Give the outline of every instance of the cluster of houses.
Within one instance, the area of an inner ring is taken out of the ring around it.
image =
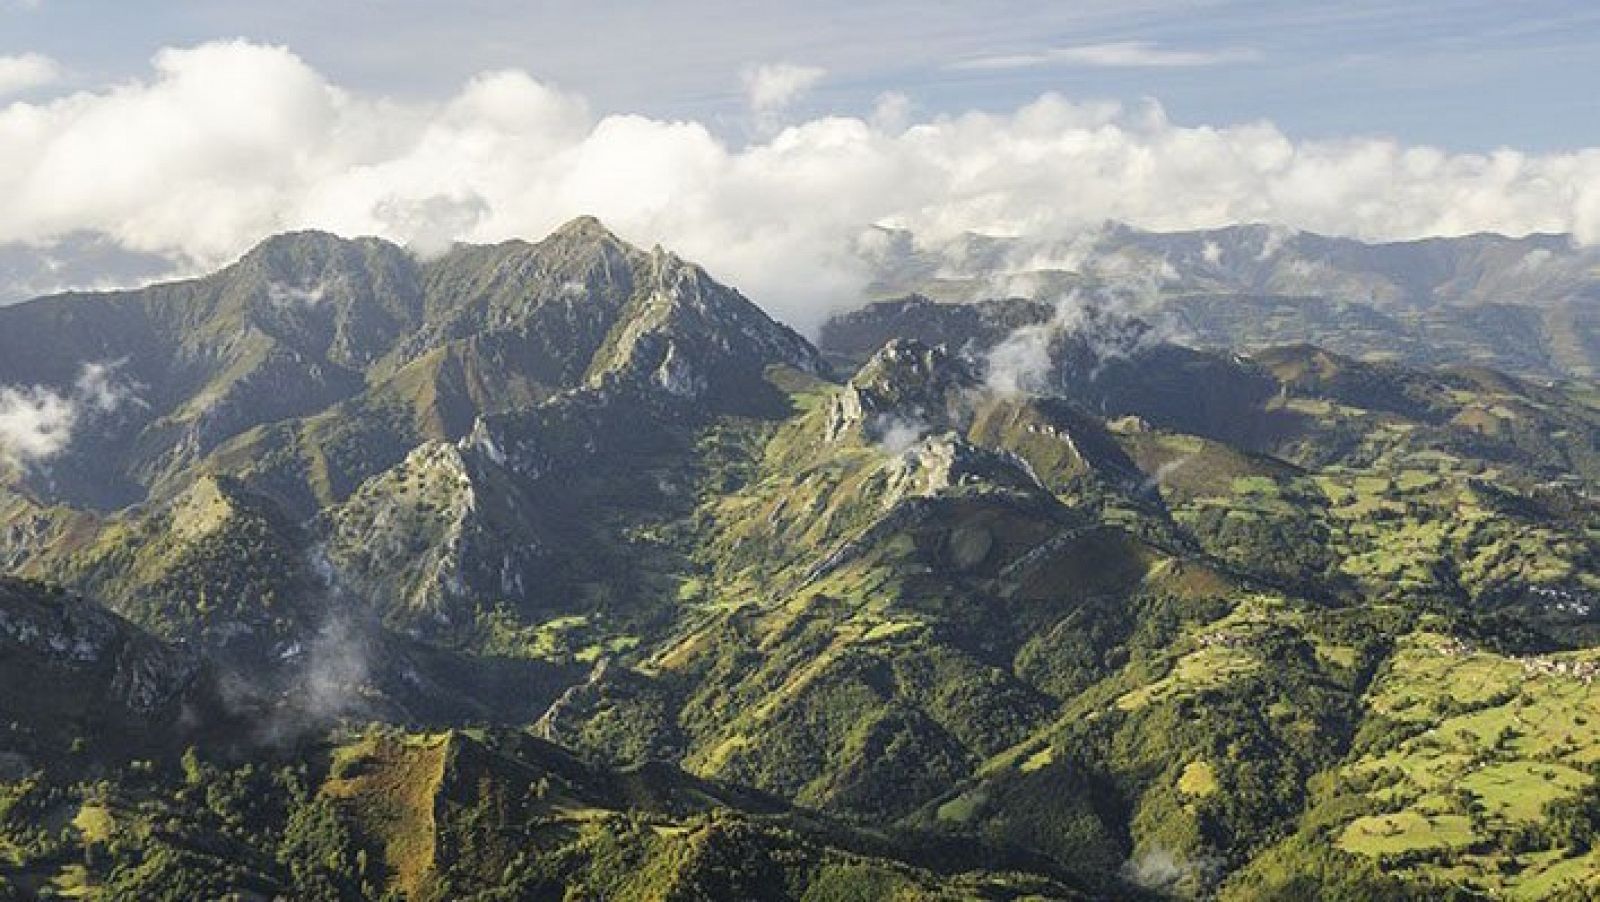
[[[1202,648],[1212,648],[1217,647],[1235,649],[1246,647],[1250,645],[1252,637],[1249,633],[1234,631],[1223,630],[1198,636],[1196,641]]]
[[[1554,677],[1574,680],[1589,684],[1600,674],[1600,660],[1575,660],[1559,659],[1543,656],[1527,656],[1514,659],[1521,665],[1525,675],[1531,677]],[[1455,637],[1449,637],[1436,646],[1439,653],[1452,657],[1461,657],[1476,652],[1474,645]]]
[[[1585,660],[1583,661],[1559,660],[1546,657],[1527,657],[1518,659],[1522,666],[1525,674],[1532,676],[1551,676],[1579,680],[1589,685],[1600,672],[1600,661]]]

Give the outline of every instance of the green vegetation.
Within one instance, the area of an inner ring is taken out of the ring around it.
[[[1591,385],[1537,385],[1479,370],[1412,370],[1294,345],[1237,357],[1154,343],[1141,325],[1088,318],[1130,345],[1113,356],[1080,332],[1050,336],[1043,391],[997,394],[986,384],[981,352],[1041,315],[1027,303],[950,307],[912,302],[839,320],[831,357],[860,364],[845,382],[830,377],[817,350],[689,263],[627,246],[584,219],[539,243],[462,249],[422,264],[377,243],[303,234],[274,240],[216,277],[93,300],[128,333],[77,338],[127,355],[149,397],[51,475],[7,469],[0,493],[0,558],[11,575],[0,579],[0,898],[601,899],[1539,898],[1600,892],[1600,527],[1600,410]],[[321,305],[274,305],[272,285],[332,284]]]

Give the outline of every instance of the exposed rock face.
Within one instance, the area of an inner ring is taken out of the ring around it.
[[[883,442],[900,448],[928,433],[964,429],[971,416],[973,396],[981,382],[971,362],[941,346],[933,348],[917,340],[898,339],[888,343],[865,364],[833,402],[826,433],[829,441],[835,441],[848,432],[857,431],[869,441]]]
[[[638,272],[637,292],[590,367],[588,384],[600,387],[616,379],[640,379],[677,398],[737,401],[739,392],[750,390],[768,365],[785,364],[815,374],[825,368],[817,351],[795,332],[777,324],[737,292],[712,280],[702,269],[658,248]]]
[[[824,352],[851,359],[863,359],[875,353],[887,343],[896,339],[913,339],[929,346],[943,345],[958,351],[979,349],[993,346],[1018,329],[1048,321],[1052,315],[1050,304],[1024,299],[1004,299],[972,304],[940,303],[913,293],[903,298],[871,304],[861,309],[836,315],[823,325],[819,343]]]
[[[1253,443],[1260,440],[1251,430],[1269,428],[1256,413],[1280,386],[1262,367],[1239,355],[1199,351],[1159,340],[1157,331],[1141,320],[1090,306],[1066,316],[1034,301],[987,301],[969,306],[910,299],[875,304],[839,320],[838,325],[824,332],[824,349],[835,356],[857,357],[863,336],[902,334],[937,337],[952,334],[968,334],[957,356],[966,360],[975,383],[1015,389],[1014,394],[1068,400],[1094,415],[1113,418],[1136,413],[1152,425],[1234,442]],[[881,355],[873,355],[862,368],[864,372],[880,367]],[[1020,323],[1009,331],[1001,325]]]
[[[666,356],[653,375],[652,381],[655,385],[673,396],[686,399],[694,399],[703,394],[707,387],[705,379],[699,375],[694,364],[684,355],[679,352],[677,345],[669,343]]]
[[[886,475],[889,497],[934,496],[966,483],[1008,487],[1024,491],[1034,491],[1042,488],[1027,462],[1013,453],[982,448],[952,437],[926,439],[915,444],[890,464]]]
[[[530,597],[529,575],[537,571],[544,545],[540,526],[530,519],[531,505],[521,505],[504,472],[466,443],[432,443],[415,449],[400,466],[367,482],[349,501],[328,513],[328,537],[323,550],[338,584],[372,606],[395,626],[424,631],[460,625],[468,613],[460,607],[468,601],[495,598],[521,603]]]
[[[7,578],[0,578],[0,672],[5,675],[8,691],[0,694],[0,704],[44,704],[54,697],[66,710],[107,707],[111,717],[146,717],[169,707],[192,682],[200,667],[194,657],[170,649],[99,606],[74,595]],[[32,686],[37,696],[16,690]]]
[[[921,301],[899,304],[909,335],[873,347],[847,385],[821,377],[816,352],[732,291],[670,254],[632,249],[586,218],[537,243],[461,248],[425,264],[368,243],[311,235],[271,241],[229,273],[184,288],[32,306],[39,322],[0,316],[0,351],[32,351],[5,329],[37,327],[41,346],[77,334],[99,353],[122,338],[77,315],[160,332],[126,366],[146,382],[127,428],[37,479],[0,477],[0,566],[71,585],[86,598],[0,578],[0,775],[35,787],[0,787],[0,897],[15,871],[43,881],[83,861],[80,885],[135,899],[189,886],[188,896],[714,897],[751,899],[778,885],[812,895],[847,896],[866,852],[904,839],[942,870],[927,883],[952,896],[1077,898],[1027,876],[1083,872],[1085,897],[1117,896],[1128,858],[1156,849],[1294,876],[1354,861],[1296,826],[1348,824],[1388,805],[1389,783],[1344,779],[1415,751],[1424,720],[1471,747],[1471,764],[1499,760],[1566,809],[1525,804],[1526,826],[1461,815],[1462,853],[1513,848],[1594,800],[1583,770],[1598,744],[1550,746],[1452,729],[1458,678],[1512,717],[1531,689],[1564,706],[1597,674],[1595,636],[1600,410],[1595,393],[1469,371],[1422,373],[1297,346],[1236,356],[1157,344],[1140,323],[1010,304],[956,311]],[[759,844],[707,845],[734,801],[749,812],[807,808],[763,823],[794,837],[832,812],[873,827],[832,877],[813,861],[783,878]],[[1423,630],[1521,649],[1452,674],[1467,645],[1440,644],[1432,673],[1402,657]],[[109,512],[70,507],[98,487],[88,464],[135,483],[144,502]],[[1517,875],[1581,860],[1588,834],[1572,834],[1573,848],[1517,857]],[[1028,379],[999,383],[993,349],[1020,345]],[[18,369],[0,353],[0,377],[59,387],[65,371]],[[1412,761],[1434,786],[1463,777],[1427,755]],[[868,874],[866,894],[916,894]],[[749,884],[706,883],[752,863]],[[775,794],[724,795],[711,779]],[[854,324],[898,331],[872,310]],[[275,417],[252,424],[257,392]],[[1344,886],[1349,898],[1404,895]],[[604,857],[586,885],[584,855]]]

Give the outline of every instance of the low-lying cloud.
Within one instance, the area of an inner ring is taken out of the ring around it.
[[[1124,863],[1120,873],[1123,879],[1136,886],[1165,896],[1190,897],[1202,895],[1204,890],[1213,886],[1224,870],[1224,863],[1215,857],[1204,855],[1192,858],[1174,852],[1163,847],[1158,846],[1144,850]]]
[[[14,463],[27,463],[51,457],[60,452],[70,441],[78,413],[76,404],[69,398],[43,387],[21,388],[0,388],[0,456]]]
[[[1378,138],[1294,140],[1268,121],[1196,127],[1172,122],[1160,106],[1077,101],[1050,94],[1011,112],[915,118],[904,97],[885,105],[890,115],[826,116],[785,124],[782,110],[816,78],[751,79],[752,98],[779,117],[753,141],[733,142],[699,122],[592,113],[583,99],[516,71],[484,73],[444,103],[400,102],[342,89],[285,48],[230,41],[161,51],[146,79],[0,109],[0,195],[8,199],[0,241],[42,243],[79,230],[105,231],[128,250],[164,254],[194,269],[225,263],[271,232],[307,227],[385,236],[435,251],[451,239],[484,242],[541,235],[576,214],[596,214],[629,240],[667,245],[740,287],[780,317],[808,330],[834,309],[856,303],[869,275],[856,243],[870,224],[898,226],[935,241],[970,231],[1061,240],[1111,219],[1161,231],[1260,221],[1368,240],[1478,232],[1571,232],[1584,242],[1600,240],[1600,148],[1542,155],[1507,149],[1488,154],[1460,154]],[[1163,48],[1123,48],[1101,58],[1155,62]]]
[[[1158,281],[1131,281],[1093,291],[1073,290],[1055,299],[1051,316],[1044,321],[1018,327],[983,355],[986,388],[1001,395],[1051,394],[1058,343],[1066,338],[1081,343],[1094,362],[1086,376],[1097,379],[1107,363],[1132,357],[1166,342],[1178,341],[1181,337],[1172,320],[1158,309]]]
[[[370,650],[372,639],[370,627],[349,614],[333,611],[312,637],[287,660],[286,675],[287,683],[279,698],[270,701],[270,713],[258,720],[256,731],[256,741],[272,745],[287,745],[314,731],[366,710],[367,704],[362,693],[371,675]],[[249,712],[262,701],[253,696],[253,689],[245,689],[233,703],[242,711]]]
[[[869,434],[875,436],[877,445],[888,454],[899,455],[906,453],[927,435],[934,431],[934,427],[921,417],[919,412],[913,416],[906,416],[897,414],[879,415],[869,423]]]
[[[43,462],[63,452],[71,442],[81,421],[97,414],[109,414],[125,404],[138,402],[131,387],[115,377],[119,364],[101,362],[84,364],[71,388],[65,392],[45,386],[12,387],[0,385],[0,459],[16,465],[30,465]]]

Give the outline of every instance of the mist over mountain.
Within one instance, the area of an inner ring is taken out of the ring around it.
[[[1561,234],[1509,238],[1490,234],[1373,244],[1262,224],[1176,233],[1148,232],[1112,224],[1065,241],[968,235],[926,242],[905,231],[879,230],[865,244],[875,273],[867,295],[882,299],[914,292],[944,302],[1016,297],[1053,302],[1074,292],[1119,294],[1118,305],[1125,313],[1159,320],[1184,341],[1201,347],[1246,348],[1307,341],[1362,358],[1423,365],[1478,364],[1543,378],[1595,375],[1600,364],[1600,252]]]
[[[705,269],[663,248],[641,249],[585,216],[534,242],[464,245],[422,258],[388,241],[305,231],[274,236],[211,275],[132,290],[66,293],[0,308],[0,899],[71,890],[95,898],[1403,898],[1586,891],[1599,882],[1593,693],[1600,606],[1600,388],[1592,379],[1593,254],[1560,238],[1468,238],[1379,246],[1254,227],[1165,235],[1112,227],[1067,247],[972,237],[927,245],[900,231],[875,233],[876,300],[829,320],[815,344]]]
[[[1120,312],[1156,321],[1173,339],[1204,348],[1261,347],[1305,341],[1365,359],[1424,365],[1478,364],[1538,378],[1595,376],[1600,359],[1595,336],[1600,335],[1600,252],[1568,235],[1538,234],[1515,238],[1489,234],[1372,244],[1265,224],[1181,232],[1150,232],[1110,223],[1065,239],[965,235],[926,239],[906,230],[874,227],[854,243],[863,287],[855,305],[912,294],[950,303],[1016,297],[1054,303],[1078,291],[1101,306],[1113,294]],[[170,272],[175,264],[159,256],[126,253],[104,234],[81,233],[46,250],[13,244],[0,253],[0,304],[20,301],[57,287],[146,282]],[[834,298],[802,316],[805,325],[819,335],[830,317],[848,315],[855,308]]]

